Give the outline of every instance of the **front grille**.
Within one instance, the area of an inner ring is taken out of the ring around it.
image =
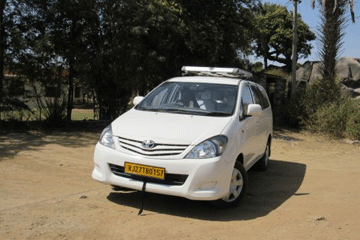
[[[164,180],[160,179],[152,178],[147,178],[147,182],[168,185],[183,185],[187,179],[188,175],[176,174],[171,174],[167,173]],[[137,180],[143,181],[144,177],[130,174],[124,172],[124,167],[112,164],[109,164],[112,173],[118,176],[129,178]]]
[[[146,149],[142,147],[142,141],[131,139],[120,137],[118,137],[120,146],[125,149],[140,155],[153,157],[158,156],[172,156],[181,154],[189,145],[179,144],[173,144],[155,143],[154,147],[150,149]]]

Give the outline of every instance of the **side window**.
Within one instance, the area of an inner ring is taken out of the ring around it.
[[[265,109],[269,107],[270,105],[270,103],[265,90],[262,88],[260,88],[261,93],[262,97],[262,101],[264,106],[263,105],[263,109]]]
[[[259,88],[254,86],[251,86],[252,89],[254,94],[255,102],[256,103],[261,105],[263,110],[269,107],[270,105],[267,95],[264,89],[263,88]]]
[[[258,89],[257,87],[253,86],[251,86],[252,91],[253,91],[255,102],[255,104],[257,104],[261,105],[264,110],[261,99],[262,98],[262,94],[261,93]]]
[[[243,107],[243,113],[246,114],[247,114],[248,105],[253,103],[253,101],[251,91],[249,87],[249,85],[248,87],[247,85],[243,87],[241,94],[241,99]]]

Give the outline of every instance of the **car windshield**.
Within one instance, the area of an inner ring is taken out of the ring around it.
[[[179,113],[186,114],[206,115],[213,116],[229,116],[233,114],[236,102],[238,85],[234,85],[203,83],[175,82],[165,82],[149,94],[136,108],[138,110]]]

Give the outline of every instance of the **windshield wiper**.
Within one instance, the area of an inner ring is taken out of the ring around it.
[[[214,112],[216,111],[211,112],[207,112],[204,110],[199,111],[199,109],[195,109],[187,108],[185,109],[181,108],[166,107],[162,108],[147,108],[141,109],[141,110],[157,112],[163,112],[180,113],[197,115],[216,116],[227,116],[231,115],[229,113],[219,112]]]
[[[204,115],[208,114],[204,111],[197,111],[200,109],[189,109],[177,108],[173,108],[167,107],[169,108],[164,107],[166,108],[148,108],[138,109],[140,110],[149,111],[158,112],[162,112],[179,113],[187,114],[200,115]]]
[[[205,112],[200,112],[194,109],[195,110],[190,109],[174,108],[166,108],[162,109],[163,111],[177,113],[192,114],[199,115],[203,115],[204,113]]]
[[[208,115],[213,116],[229,116],[230,114],[222,112],[207,112],[204,114]]]

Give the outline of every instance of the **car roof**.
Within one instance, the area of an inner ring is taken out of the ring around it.
[[[197,76],[184,76],[182,77],[178,77],[172,78],[166,81],[167,82],[189,82],[208,83],[218,84],[235,85],[239,85],[240,82],[244,80],[236,78],[219,77],[215,77]]]

